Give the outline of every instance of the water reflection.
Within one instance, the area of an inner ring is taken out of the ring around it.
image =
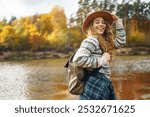
[[[150,73],[129,73],[131,74],[121,75],[120,75],[117,79],[115,73],[112,78],[115,88],[118,99],[150,99],[150,78],[149,80]],[[121,77],[123,78],[118,78]],[[125,77],[127,78],[124,78]]]
[[[40,100],[47,99],[64,99],[62,100],[71,99],[78,99],[78,96],[70,95],[67,90],[67,80],[65,70],[63,66],[66,60],[64,59],[59,59],[55,60],[51,59],[49,60],[40,60],[24,61],[14,62],[16,61],[6,62],[0,62],[0,99],[36,99]],[[145,57],[116,57],[112,65],[112,78],[115,89],[118,99],[150,99],[150,61],[149,56]]]
[[[26,80],[28,72],[29,72],[27,68],[26,70],[26,65],[21,65],[17,63],[14,63],[4,62],[0,64],[0,99],[25,99],[24,95],[26,95],[26,90],[25,90],[27,86],[27,84]]]

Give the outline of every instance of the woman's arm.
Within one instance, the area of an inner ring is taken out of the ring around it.
[[[115,20],[116,26],[116,36],[114,41],[114,45],[116,49],[117,49],[124,46],[126,43],[126,34],[122,21],[122,19],[116,18],[116,22]]]
[[[80,66],[86,68],[98,68],[102,66],[102,65],[107,63],[107,58],[104,56],[91,56],[91,55],[96,49],[98,45],[99,47],[99,44],[97,40],[97,39],[90,37],[84,40],[83,41],[81,44],[80,48],[77,51],[73,59],[73,62],[76,62],[78,66]]]

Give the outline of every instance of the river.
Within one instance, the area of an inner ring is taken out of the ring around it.
[[[67,88],[67,83],[66,72],[63,67],[64,63],[65,65],[66,59],[44,59],[40,60],[31,60],[9,61],[1,61],[0,64],[0,99],[3,100],[59,100],[74,100],[78,99],[78,96],[75,96],[68,93]],[[150,56],[115,56],[113,62],[111,65],[112,67],[112,74],[111,79],[113,83],[117,97],[118,99],[123,100],[146,100],[150,99]]]

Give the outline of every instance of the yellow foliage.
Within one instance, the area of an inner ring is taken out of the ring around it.
[[[145,44],[146,40],[145,39],[145,34],[144,33],[137,30],[138,31],[132,31],[134,30],[130,31],[128,40],[129,44],[130,44],[134,45],[139,44],[137,45],[142,44],[140,45]]]
[[[37,23],[36,24],[41,33],[51,33],[53,29],[53,27],[51,23],[51,16],[48,14],[41,14],[37,20]]]
[[[69,31],[69,37],[68,41],[72,42],[71,43],[71,45],[74,49],[75,48],[79,47],[80,44],[84,37],[83,38],[83,33],[81,32],[79,28],[71,28]]]
[[[4,39],[2,39],[1,34],[0,32],[0,44],[4,42]]]
[[[134,19],[131,19],[130,23],[129,27],[130,25],[129,32],[128,34],[127,32],[127,43],[130,45],[145,45],[146,43],[146,36],[144,30],[140,27],[138,26],[140,26],[139,23],[143,21],[137,21],[139,20],[132,18]]]
[[[53,29],[55,30],[59,30],[66,29],[67,28],[66,23],[67,25],[67,19],[65,15],[64,10],[63,8],[59,6],[55,6],[50,13],[51,17],[51,21],[53,25]]]
[[[59,6],[55,6],[51,11],[50,13],[46,14],[35,15],[33,16],[28,17],[24,17],[17,19],[14,21],[13,21],[11,25],[5,25],[3,28],[2,32],[0,32],[0,43],[2,43],[8,47],[5,48],[10,48],[13,50],[17,50],[19,47],[19,50],[23,49],[25,50],[27,46],[27,48],[31,50],[36,50],[46,47],[44,48],[49,48],[48,46],[50,45],[51,47],[50,48],[62,50],[68,47],[70,47],[71,43],[78,43],[81,38],[80,37],[82,36],[79,30],[77,29],[74,30],[70,29],[68,31],[67,24],[67,19],[63,8]],[[26,47],[22,47],[23,46],[24,46]]]
[[[34,39],[34,36],[38,36],[37,37],[41,35],[38,31],[35,25],[31,24],[27,25],[25,25],[25,29],[24,33],[29,34],[30,35],[30,39]]]
[[[13,27],[9,25],[5,25],[7,26],[4,26],[2,31],[1,34],[0,39],[1,37],[1,42],[4,42],[5,38],[9,36],[7,35],[10,35],[10,33],[14,33]]]

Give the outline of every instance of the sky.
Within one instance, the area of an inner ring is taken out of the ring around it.
[[[71,14],[75,14],[78,9],[78,1],[80,0],[0,0],[0,20],[2,20],[5,16],[8,21],[11,17],[12,16],[16,16],[18,18],[20,17],[33,15],[37,13],[39,14],[42,13],[49,13],[54,6],[58,5],[64,8],[65,9],[65,13],[68,19],[71,15]],[[148,2],[150,0],[142,0],[140,1],[144,1]]]
[[[0,0],[0,19],[1,21],[4,17],[5,16],[8,21],[11,17],[12,16],[16,16],[18,18],[22,16],[28,16],[33,15],[37,13],[39,14],[42,13],[49,13],[54,6],[58,5],[64,8],[65,9],[65,13],[68,19],[71,16],[69,15],[76,13],[76,12],[78,8],[78,0]]]

